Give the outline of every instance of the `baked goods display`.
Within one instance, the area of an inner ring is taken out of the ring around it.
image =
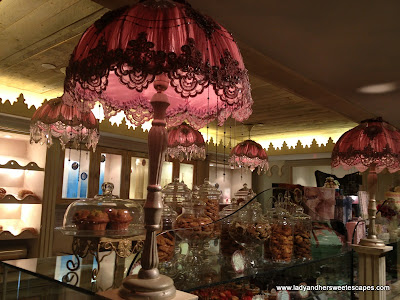
[[[304,226],[300,224],[295,226],[294,233],[294,258],[297,259],[311,259],[311,233],[309,229],[304,227]]]
[[[271,257],[272,261],[277,262],[290,262],[292,258],[293,252],[293,230],[290,225],[282,224],[271,224],[271,230],[272,234],[269,240],[270,252]]]
[[[204,183],[199,187],[199,194],[200,200],[204,202],[206,204],[205,213],[206,215],[212,219],[212,221],[215,221],[219,219],[219,203],[221,195],[221,191],[220,191],[206,179],[205,179]]]
[[[196,241],[203,241],[209,239],[212,235],[214,228],[212,223],[212,219],[205,214],[205,203],[194,196],[191,201],[185,202],[183,205],[183,212],[177,218],[174,226],[177,230],[176,233],[179,237],[186,240],[190,242]]]
[[[312,222],[311,217],[304,213],[302,207],[298,207],[293,215],[294,225],[294,237],[293,241],[294,247],[294,258],[298,260],[302,260],[311,259],[311,240]]]
[[[293,252],[293,223],[289,214],[287,211],[281,208],[277,208],[275,213],[271,221],[271,236],[269,240],[269,248],[272,262],[289,262],[292,260]]]
[[[73,222],[78,230],[86,230],[87,218],[90,213],[90,211],[85,209],[86,210],[80,210],[76,211],[73,217]]]
[[[184,207],[184,212],[177,218],[175,227],[179,229],[186,229],[184,230],[178,230],[177,233],[182,239],[193,240],[203,240],[208,238],[212,235],[213,231],[213,225],[206,225],[212,223],[212,219],[206,216],[202,216],[196,217],[195,214],[189,212],[185,213],[185,205]]]
[[[258,222],[252,223],[240,222],[239,220],[233,222],[230,226],[230,234],[234,240],[241,244],[250,244],[257,243],[261,242],[265,240],[269,237],[271,233],[271,229],[270,225],[266,222]]]
[[[87,210],[77,211],[74,216],[74,221],[77,226],[78,230],[84,230],[103,231],[105,230],[107,225],[110,220],[107,213],[100,210],[94,209],[96,210],[89,211]]]
[[[158,255],[160,263],[161,262],[169,261],[173,258],[175,251],[175,237],[173,233],[171,232],[166,232],[162,234],[157,236]]]
[[[117,199],[117,197],[112,195],[113,184],[105,183],[102,185],[103,195],[97,195],[92,199],[84,199],[75,201],[69,205],[64,215],[63,226],[59,230],[68,235],[82,235],[99,234],[102,236],[112,235],[131,236],[144,234],[143,219],[143,208],[136,201]],[[93,234],[88,231],[95,231]]]
[[[163,205],[162,221],[161,219],[162,225],[162,234],[157,235],[157,239],[158,251],[159,260],[161,263],[171,261],[175,253],[175,233],[172,231],[177,217],[177,214],[173,208],[168,205]]]
[[[116,230],[127,230],[133,218],[132,217],[129,211],[125,209],[115,209],[111,208],[105,211],[107,212],[109,218],[109,222],[107,226],[107,229]]]

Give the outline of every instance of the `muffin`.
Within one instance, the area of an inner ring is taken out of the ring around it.
[[[130,213],[126,210],[124,209],[108,209],[107,212],[110,222],[108,228],[112,230],[127,230],[131,221],[132,221],[132,217]]]
[[[26,196],[28,195],[32,195],[35,193],[30,190],[23,189],[18,192],[18,196],[21,200],[22,199]]]
[[[76,211],[73,217],[73,222],[76,226],[78,230],[83,230],[87,229],[86,227],[87,223],[87,219],[90,213],[90,211],[88,210],[80,210]]]
[[[3,199],[4,198],[6,194],[6,190],[4,188],[0,188],[0,199]]]
[[[107,225],[110,220],[108,215],[107,213],[100,210],[94,210],[90,212],[90,213],[87,217],[86,222],[86,226],[84,227],[88,230],[100,231],[104,231],[105,230]]]

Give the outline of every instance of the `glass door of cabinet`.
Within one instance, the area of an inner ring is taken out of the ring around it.
[[[131,160],[130,180],[129,197],[131,199],[146,199],[147,197],[148,176],[149,168],[149,160],[145,158],[136,157],[132,157]],[[172,181],[173,162],[163,162],[162,168],[162,172],[160,185],[163,187]]]
[[[147,197],[148,175],[148,159],[136,157],[132,157],[131,160],[130,178],[129,199],[144,199]]]
[[[100,161],[100,166],[99,187],[98,194],[101,195],[102,193],[101,187],[104,182],[110,182],[114,184],[113,194],[119,196],[121,189],[121,182],[122,160],[122,155],[117,154],[103,153],[102,151]]]
[[[163,187],[169,183],[171,183],[173,179],[173,164],[172,162],[164,161],[163,164],[162,168],[161,183],[160,182],[161,187]]]
[[[183,181],[188,187],[190,189],[194,188],[193,187],[194,168],[194,165],[192,164],[180,163],[179,172],[179,181]]]
[[[89,175],[89,168],[90,156],[88,151],[69,149],[65,150],[64,165],[63,185],[62,194],[62,198],[70,199],[79,198],[87,198]]]

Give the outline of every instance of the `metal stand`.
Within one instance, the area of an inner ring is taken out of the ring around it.
[[[139,252],[143,246],[143,236],[136,236],[134,237],[119,238],[97,237],[73,237],[72,250],[75,259],[67,260],[66,267],[70,272],[63,276],[63,281],[71,284],[72,280],[76,279],[75,286],[79,281],[79,277],[76,272],[80,267],[80,258],[86,258],[90,253],[96,260],[98,267],[92,270],[91,278],[95,281],[100,270],[101,262],[108,256],[115,252],[117,257],[125,258],[128,257],[134,253]],[[100,258],[99,256],[100,250],[109,251]],[[132,247],[132,241],[136,241],[135,247]]]

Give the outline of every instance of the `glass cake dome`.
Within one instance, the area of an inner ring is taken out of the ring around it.
[[[119,199],[112,194],[114,187],[113,183],[102,183],[103,195],[97,195],[92,199],[84,199],[75,201],[69,205],[64,215],[63,226],[61,230],[64,234],[80,236],[100,236],[115,237],[140,235],[145,233],[143,222],[143,208],[137,203],[131,200],[125,200]]]

